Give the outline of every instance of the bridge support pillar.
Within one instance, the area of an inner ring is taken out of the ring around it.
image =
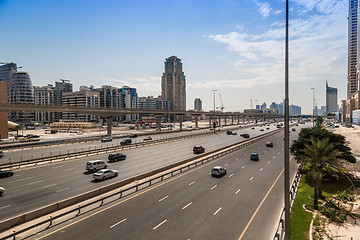
[[[113,118],[111,115],[110,117],[106,117],[107,127],[107,136],[110,137],[112,136],[112,122]]]
[[[198,126],[198,117],[195,117],[195,127],[197,130]]]
[[[211,116],[210,118],[209,116],[209,128],[213,127],[212,126]]]
[[[224,116],[224,126],[228,125],[227,124],[227,116]]]
[[[179,117],[180,127],[180,131],[182,131],[182,127],[183,127],[182,123],[183,121],[183,117],[181,116]]]
[[[161,130],[161,117],[157,117],[157,123],[158,131],[160,134]]]
[[[234,116],[231,116],[232,125],[234,125]]]

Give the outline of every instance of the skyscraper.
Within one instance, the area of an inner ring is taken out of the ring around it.
[[[167,58],[165,62],[165,72],[163,73],[161,85],[162,90],[161,95],[164,100],[170,101],[171,110],[178,111],[186,111],[186,82],[184,73],[182,70],[182,65],[181,60],[175,56],[170,56],[172,57]]]
[[[194,101],[194,110],[198,110],[201,111],[202,109],[202,102],[200,98],[196,98]]]
[[[326,80],[326,112],[336,112],[338,111],[337,94],[337,88],[330,87],[329,88],[328,83]]]
[[[358,10],[359,5],[358,0],[349,0],[349,5],[348,28],[348,81],[347,96],[348,100],[358,89],[358,85],[357,74],[357,64],[359,60],[358,55],[359,44],[358,41],[358,14],[359,8]]]

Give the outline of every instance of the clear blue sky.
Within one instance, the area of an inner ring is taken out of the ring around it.
[[[161,76],[164,70],[164,62],[166,58],[174,55],[182,59],[187,82],[187,108],[192,109],[194,98],[201,97],[205,111],[213,108],[213,96],[212,89],[216,89],[221,93],[225,111],[236,111],[250,108],[250,98],[254,104],[281,102],[284,95],[284,42],[285,0],[262,1],[258,0],[185,0],[180,1],[144,0],[105,0],[101,1],[85,0],[0,0],[1,43],[1,55],[0,62],[15,62],[29,73],[35,86],[42,86],[52,84],[60,79],[70,79],[76,91],[82,85],[100,87],[105,84],[120,87],[124,85],[137,88],[138,96],[161,95]],[[303,109],[303,113],[312,113],[312,86],[315,90],[317,106],[325,105],[325,81],[328,80],[329,86],[338,88],[339,101],[346,98],[347,74],[347,24],[348,0],[290,0],[290,104],[300,105]],[[220,99],[217,94],[216,105],[220,106]]]

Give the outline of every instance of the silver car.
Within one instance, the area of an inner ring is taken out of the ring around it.
[[[5,191],[6,190],[2,187],[0,187],[0,196],[4,195]]]
[[[213,168],[211,172],[211,174],[214,178],[214,176],[221,176],[226,174],[226,169],[224,167],[220,166],[217,166],[213,167]]]
[[[104,169],[102,169],[98,171],[93,174],[93,178],[96,180],[104,180],[108,178],[115,177],[119,176],[118,175],[118,171],[116,170]]]

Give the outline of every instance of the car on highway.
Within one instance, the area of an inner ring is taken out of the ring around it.
[[[31,134],[27,134],[23,137],[30,138],[38,138],[41,136],[37,135]]]
[[[124,160],[126,159],[126,155],[125,155],[121,153],[112,153],[114,154],[109,154],[108,158],[109,162],[119,161],[120,160]]]
[[[267,142],[266,145],[266,147],[273,147],[273,142]]]
[[[256,127],[251,127],[252,130],[256,129],[254,128]]]
[[[101,142],[111,142],[112,141],[112,137],[105,137],[101,139]]]
[[[296,131],[296,129],[294,128],[292,128],[292,131]]]
[[[250,135],[246,133],[245,133],[241,135],[243,136],[241,137],[246,138],[250,138]]]
[[[132,134],[131,133],[130,138],[137,138],[139,136],[136,134]]]
[[[266,130],[269,130],[271,128],[267,127]]]
[[[143,140],[146,141],[152,140],[152,137],[150,136],[145,137]]]
[[[196,154],[204,153],[205,152],[205,148],[201,146],[194,146],[193,149],[193,153]]]
[[[227,131],[226,132],[227,135],[232,135],[233,132],[229,130]]]
[[[4,155],[3,151],[0,150],[0,158],[4,157]]]
[[[232,132],[232,135],[237,135],[237,132]]]
[[[119,143],[123,146],[124,145],[129,145],[133,142],[132,141],[131,139],[124,139]]]
[[[105,180],[109,178],[116,177],[118,176],[118,171],[116,170],[107,169],[104,169],[100,170],[94,173],[93,176],[94,180]]]
[[[250,160],[253,161],[258,161],[259,159],[259,155],[256,153],[252,153],[250,156]]]
[[[225,168],[221,166],[216,166],[212,168],[211,172],[211,176],[214,177],[225,175],[227,173]]]
[[[9,177],[14,175],[14,172],[11,170],[0,170],[0,178],[2,178]]]
[[[102,169],[107,168],[107,165],[104,161],[100,160],[91,160],[93,161],[88,161],[86,165],[86,170],[90,172],[91,171],[97,172],[95,171]]]
[[[260,131],[264,131],[263,127],[262,129],[261,127]]]
[[[5,188],[1,187],[0,188],[0,196],[4,195],[5,193]]]

